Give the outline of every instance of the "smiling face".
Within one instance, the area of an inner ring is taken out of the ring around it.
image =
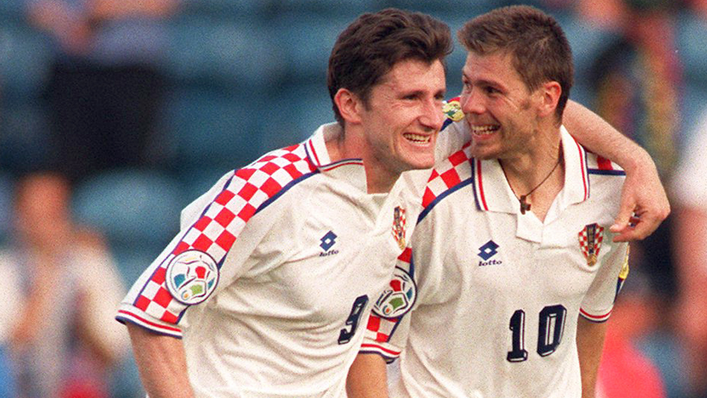
[[[511,56],[503,51],[485,55],[479,55],[470,50],[462,72],[463,88],[461,99],[462,109],[465,114],[465,120],[472,133],[471,155],[480,159],[509,158],[521,156],[529,150],[534,133],[538,131],[539,118],[538,113],[539,97],[537,91],[531,93],[513,66]]]
[[[362,158],[369,168],[377,173],[395,178],[404,171],[415,169],[431,168],[434,164],[434,151],[437,135],[442,126],[444,119],[442,105],[445,93],[445,74],[443,64],[438,60],[431,63],[411,59],[397,63],[371,91],[367,100],[361,102],[362,106],[358,114],[366,144]]]

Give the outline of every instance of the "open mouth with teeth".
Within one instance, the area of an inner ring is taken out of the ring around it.
[[[423,144],[428,143],[432,140],[430,135],[425,135],[410,133],[404,133],[403,136],[410,142]]]
[[[497,125],[484,125],[482,126],[471,126],[472,133],[475,135],[486,135],[491,134],[496,131],[501,127]]]

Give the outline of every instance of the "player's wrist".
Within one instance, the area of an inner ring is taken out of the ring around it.
[[[618,156],[616,163],[628,173],[638,173],[656,169],[655,165],[651,157],[645,149],[634,143],[634,148],[631,150],[622,152],[626,156]]]

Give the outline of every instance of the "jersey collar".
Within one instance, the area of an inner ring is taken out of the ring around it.
[[[326,142],[342,134],[343,130],[338,123],[329,123],[320,126],[310,138],[305,143],[305,149],[310,160],[317,168],[321,172],[338,179],[346,180],[359,189],[366,192],[367,188],[366,177],[362,159],[357,158],[345,159],[336,162],[332,162],[326,146]]]
[[[518,200],[511,189],[508,183],[498,160],[483,160],[474,159],[473,167],[475,192],[477,203],[480,209],[486,211],[516,214],[522,218],[531,217],[536,218],[530,213],[520,215]],[[563,125],[561,129],[561,141],[563,148],[565,171],[564,187],[559,193],[546,217],[546,223],[557,217],[561,211],[573,204],[579,203],[589,198],[590,187],[587,169],[586,151],[566,130]]]

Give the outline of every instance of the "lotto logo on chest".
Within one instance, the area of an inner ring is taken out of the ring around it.
[[[498,253],[499,245],[492,240],[490,240],[478,248],[479,252],[476,254],[482,259],[478,261],[478,266],[482,267],[492,265],[502,265],[503,261],[497,258],[495,258]]]
[[[331,248],[336,244],[336,240],[338,237],[334,232],[330,230],[320,239],[320,246],[323,251],[319,255],[320,257],[324,257],[338,254],[339,251]]]
[[[405,235],[406,229],[406,213],[405,209],[398,205],[394,210],[394,216],[392,228],[392,233],[393,237],[401,250],[405,249],[406,243]]]

